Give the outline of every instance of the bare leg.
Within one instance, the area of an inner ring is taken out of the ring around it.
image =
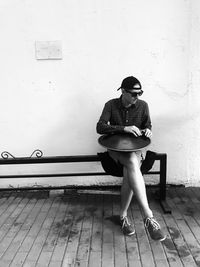
[[[144,213],[145,217],[153,217],[153,214],[149,207],[148,201],[147,200],[146,189],[145,185],[144,180],[140,171],[140,169],[138,172],[137,168],[129,168],[127,169],[128,175],[128,177],[131,189],[132,188],[134,188],[134,191],[137,199]]]
[[[153,240],[162,241],[167,237],[161,230],[159,223],[153,218],[153,214],[149,206],[146,193],[146,189],[143,177],[140,168],[139,162],[136,153],[123,153],[115,152],[110,154],[114,159],[120,161],[124,166],[124,178],[121,191],[121,214],[126,215],[132,196],[134,190],[134,192],[139,204],[143,211],[146,218],[144,219],[145,227],[147,228],[150,235]],[[123,222],[122,227],[123,234],[130,235],[134,234],[134,229],[131,225],[127,220],[127,216],[121,220]]]
[[[133,190],[130,187],[128,182],[127,171],[125,167],[124,169],[124,175],[123,182],[121,188],[121,202],[120,217],[124,217],[127,216],[127,211],[129,207],[133,194]]]
[[[139,204],[141,207],[144,213],[145,217],[153,217],[153,214],[149,206],[146,193],[146,189],[144,181],[140,168],[137,156],[133,151],[133,153],[129,153],[111,152],[110,154],[116,161],[116,159],[120,161],[124,166],[126,170],[128,183],[135,194]],[[127,197],[127,202],[125,205],[125,199],[124,197],[122,201],[124,207],[126,208],[126,204],[128,206],[129,197],[128,199]]]

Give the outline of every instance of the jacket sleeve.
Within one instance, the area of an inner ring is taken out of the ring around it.
[[[101,115],[99,121],[98,121],[96,126],[96,130],[98,134],[106,134],[119,133],[124,131],[124,126],[118,125],[112,125],[110,124],[111,112],[111,103],[109,102],[107,102],[104,107]]]
[[[142,129],[146,129],[147,128],[151,130],[152,130],[152,125],[150,115],[148,104],[146,103],[145,109],[144,112],[142,125]]]

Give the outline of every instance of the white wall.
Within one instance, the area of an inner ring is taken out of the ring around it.
[[[191,22],[190,40],[189,38],[190,43],[189,62],[190,62],[189,69],[189,78],[188,82],[189,98],[189,103],[188,107],[189,111],[187,133],[188,131],[188,170],[189,182],[193,185],[200,185],[200,163],[199,165],[200,159],[200,108],[199,104],[200,88],[200,60],[199,62],[200,54],[200,1],[194,0],[191,6]]]
[[[0,104],[1,108],[0,117],[0,152],[5,150],[17,157],[29,156],[33,150],[38,148],[42,150],[45,156],[58,155],[93,154],[104,149],[97,144],[98,136],[95,131],[96,124],[104,104],[108,99],[120,96],[116,90],[125,76],[134,75],[141,80],[145,93],[142,98],[149,103],[153,125],[153,131],[154,135],[150,149],[168,154],[168,183],[199,185],[200,135],[198,99],[200,94],[199,61],[199,36],[200,3],[196,0],[112,0],[108,1],[92,0],[42,0],[2,0],[0,4],[0,17],[1,33],[0,52],[1,58],[0,63],[1,75]],[[63,60],[35,60],[35,41],[53,41],[58,39],[62,44]],[[5,181],[1,180],[1,186],[16,185],[21,186],[31,182],[26,180],[13,180]],[[53,184],[68,183],[68,180],[43,180],[37,179],[37,183]],[[24,168],[17,169],[18,173],[23,173]],[[28,168],[33,170],[33,165]]]

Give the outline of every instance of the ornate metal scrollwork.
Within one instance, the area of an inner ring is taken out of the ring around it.
[[[41,150],[37,149],[38,150],[34,150],[30,157],[30,158],[34,157],[41,158],[43,156],[43,152]]]
[[[5,151],[1,153],[1,157],[4,159],[13,158],[15,159],[15,157],[10,153],[6,151]]]
[[[37,149],[35,150],[34,150],[30,157],[26,157],[28,158],[37,157],[37,158],[41,158],[43,156],[43,152],[41,150]],[[11,158],[16,159],[18,158],[15,157],[10,153],[6,151],[5,151],[1,153],[1,157],[6,160],[7,159]]]

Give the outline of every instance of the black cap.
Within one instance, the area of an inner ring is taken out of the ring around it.
[[[121,85],[120,88],[116,89],[118,90],[122,88],[128,90],[136,89],[139,90],[142,88],[140,81],[136,78],[132,76],[128,76],[130,77],[127,77],[123,80]]]

